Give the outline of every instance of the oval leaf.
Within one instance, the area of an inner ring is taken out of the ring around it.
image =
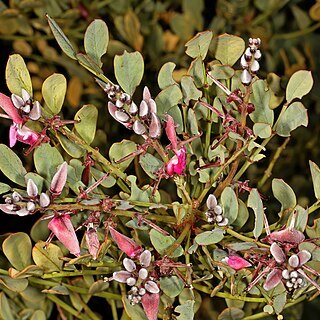
[[[96,19],[89,25],[85,33],[84,40],[84,45],[87,55],[97,63],[100,68],[102,65],[100,58],[106,53],[109,40],[109,35],[108,28],[105,22],[99,19]]]
[[[209,245],[214,244],[219,242],[223,239],[224,235],[224,230],[216,227],[216,228],[211,231],[206,231],[197,235],[195,239],[195,242],[200,245]]]
[[[9,57],[6,68],[6,79],[7,85],[10,91],[20,97],[22,93],[22,89],[24,89],[32,96],[33,91],[32,88],[32,84],[30,75],[26,65],[22,57],[18,54],[14,54]]]
[[[223,209],[223,213],[224,217],[228,219],[228,224],[232,224],[236,219],[238,214],[238,208],[239,210],[237,197],[235,193],[231,187],[226,187],[223,191],[221,195],[221,202]]]
[[[169,277],[161,277],[160,280],[160,287],[163,292],[164,293],[168,296],[172,298],[173,298],[179,295],[182,291],[184,287],[184,283],[179,277],[175,276],[171,276]]]
[[[5,145],[1,144],[0,147],[0,169],[6,177],[15,183],[22,186],[26,186],[24,177],[27,172],[26,171],[21,161],[18,157],[10,148]]]
[[[320,170],[318,166],[314,162],[310,161],[309,162],[311,173],[313,185],[315,196],[319,201],[320,198]]]
[[[59,113],[62,107],[65,98],[67,87],[67,82],[65,77],[61,74],[55,73],[47,78],[43,83],[42,88],[42,94],[47,107],[48,107],[51,112],[55,115]]]
[[[173,78],[173,72],[176,66],[176,64],[172,62],[166,62],[161,68],[158,75],[158,84],[160,88],[162,90],[171,85],[176,84],[176,83]]]
[[[294,208],[296,205],[296,197],[294,192],[292,188],[286,183],[281,179],[273,179],[272,182],[272,190],[275,197],[281,204],[282,205],[281,209],[282,211],[290,208]]]
[[[76,114],[74,118],[75,120],[80,121],[79,123],[75,123],[75,127],[78,133],[83,139],[87,144],[91,144],[95,136],[97,120],[98,116],[98,112],[97,108],[93,105],[89,104],[91,105],[84,105]]]
[[[248,199],[248,204],[247,202],[248,207],[252,208],[254,212],[255,216],[255,221],[253,233],[254,237],[257,238],[261,235],[263,228],[264,217],[264,213],[263,204],[261,198],[257,189],[252,189],[250,192]]]
[[[286,96],[287,102],[289,102],[296,98],[300,99],[304,96],[309,93],[312,88],[313,84],[313,79],[312,75],[310,71],[302,70],[300,70],[296,72],[290,77],[286,90]]]
[[[142,79],[144,71],[144,61],[142,55],[138,52],[129,53],[126,51],[121,55],[116,55],[114,61],[114,65],[115,75],[118,82],[122,89],[127,93],[132,96],[136,88],[140,83]]]
[[[138,149],[137,148],[136,144],[132,141],[123,139],[121,142],[115,143],[110,147],[109,152],[109,156],[112,162],[116,162],[134,152]],[[130,164],[133,161],[134,157],[130,157],[126,160],[120,162],[116,164],[122,169],[120,170],[125,170]]]
[[[212,38],[213,34],[212,31],[205,31],[199,33],[186,43],[185,46],[187,47],[186,52],[186,54],[193,58],[201,57],[202,60],[204,60],[207,54]]]
[[[167,112],[174,106],[178,104],[181,100],[183,96],[181,91],[178,85],[171,85],[160,92],[155,99],[158,109],[158,115],[163,115]]]
[[[31,253],[32,246],[31,241],[29,237],[26,233],[19,232],[11,235],[5,239],[2,245],[3,251],[7,258],[10,262],[13,267],[18,270],[21,270],[28,266],[32,264]]]

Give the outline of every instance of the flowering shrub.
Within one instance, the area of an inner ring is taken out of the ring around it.
[[[98,85],[105,91],[108,111],[116,122],[132,133],[131,138],[115,142],[108,151],[91,147],[96,132],[99,109],[91,104],[81,107],[72,120],[63,119],[61,113],[68,83],[63,75],[55,73],[43,82],[41,104],[33,99],[32,82],[22,57],[16,54],[10,56],[6,70],[7,85],[12,96],[0,95],[1,116],[12,121],[9,137],[10,148],[1,143],[0,170],[13,184],[0,183],[3,202],[0,207],[4,213],[22,216],[37,215],[39,219],[28,234],[22,232],[3,236],[0,264],[1,305],[0,316],[5,319],[45,319],[49,317],[54,303],[61,317],[73,316],[82,319],[101,319],[90,303],[97,297],[105,298],[115,320],[121,313],[123,319],[192,319],[206,301],[220,301],[218,309],[210,308],[210,315],[223,319],[254,319],[275,313],[280,318],[285,309],[318,294],[320,287],[317,282],[319,256],[318,237],[319,219],[313,219],[314,226],[308,226],[308,216],[320,207],[320,170],[315,163],[309,162],[317,200],[309,209],[300,206],[291,187],[280,179],[272,179],[272,193],[281,205],[277,221],[269,226],[268,220],[273,216],[266,200],[250,180],[240,180],[252,163],[257,163],[265,157],[266,146],[274,136],[289,137],[294,129],[308,124],[307,112],[301,100],[312,89],[313,79],[309,71],[296,71],[288,81],[284,96],[278,94],[281,89],[277,75],[271,74],[268,81],[259,78],[260,60],[263,56],[263,44],[260,39],[249,38],[247,48],[243,39],[226,33],[214,39],[211,31],[200,32],[186,44],[186,54],[193,59],[187,73],[177,82],[172,76],[175,65],[171,62],[165,63],[159,72],[158,83],[161,90],[154,99],[148,87],[143,88],[142,99],[135,93],[144,76],[144,59],[139,52],[125,52],[114,57],[115,84],[103,74],[101,59],[108,47],[108,28],[102,20],[95,20],[88,27],[84,37],[85,54],[78,52],[54,20],[48,17],[49,25],[63,52],[94,75]],[[21,160],[12,149],[17,142],[29,145],[25,153],[33,156],[34,170],[27,172]],[[278,155],[273,157],[262,181],[268,180]],[[215,60],[207,62],[206,57],[209,47],[214,47]],[[277,149],[280,155],[287,141]],[[241,65],[233,67],[239,59]]]

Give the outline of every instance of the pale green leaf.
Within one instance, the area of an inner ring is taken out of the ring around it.
[[[115,75],[118,82],[122,89],[127,93],[132,96],[136,88],[140,83],[142,79],[144,72],[144,61],[142,55],[138,52],[129,53],[126,51],[121,55],[116,55],[114,61],[114,65]]]
[[[58,133],[57,137],[62,147],[71,157],[75,158],[79,158],[83,156],[86,152],[86,150],[78,144],[72,141],[62,134]]]
[[[265,139],[269,138],[272,134],[272,129],[270,125],[271,124],[266,123],[262,123],[258,122],[254,124],[253,129],[254,134],[259,137],[263,139]]]
[[[99,19],[95,19],[88,27],[85,33],[84,40],[84,44],[85,50],[88,56],[92,58],[97,64],[100,68],[102,66],[101,57],[106,53],[109,40],[109,35],[108,28],[105,22]]]
[[[186,43],[185,46],[187,47],[186,52],[186,54],[193,58],[201,57],[202,60],[204,60],[206,56],[213,36],[212,31],[205,31],[199,33]]]
[[[264,211],[263,204],[261,198],[257,189],[252,189],[250,192],[247,203],[248,207],[252,208],[254,212],[255,216],[255,220],[253,234],[255,238],[258,238],[261,234],[263,229],[264,215]]]
[[[9,301],[6,296],[4,292],[2,291],[0,294],[0,316],[2,319],[9,320],[15,320],[15,318],[13,315],[11,308],[9,304]]]
[[[137,145],[132,141],[124,139],[120,142],[115,143],[111,146],[109,150],[109,154],[110,160],[114,163],[115,163],[124,171],[130,164],[133,161],[134,157],[130,157],[127,159],[123,161],[119,162],[118,161],[129,155],[137,150]]]
[[[223,216],[228,219],[228,224],[231,225],[237,218],[239,206],[238,208],[238,202],[237,197],[234,191],[231,187],[226,187],[223,191],[221,195],[221,203],[223,210]]]
[[[148,176],[150,176],[152,179],[157,180],[158,178],[156,175],[157,171],[158,173],[160,169],[164,165],[163,161],[162,161],[151,154],[150,153],[146,153],[146,154],[140,156],[139,158],[139,162],[142,168]]]
[[[2,194],[6,193],[11,190],[11,187],[8,185],[4,183],[1,183],[0,181],[0,194]]]
[[[22,57],[18,54],[14,54],[9,57],[6,67],[6,80],[7,86],[11,92],[19,96],[23,95],[22,94],[22,89],[24,89],[32,96],[33,92],[31,78],[29,72],[25,63]]]
[[[309,162],[311,173],[313,185],[315,197],[319,200],[320,200],[320,170],[316,163],[309,161]]]
[[[295,194],[292,188],[286,183],[281,179],[273,179],[272,182],[272,190],[275,197],[281,204],[281,210],[292,209],[296,206],[297,203]]]
[[[219,313],[218,320],[239,320],[243,319],[244,315],[245,315],[244,311],[238,308],[230,307],[232,308],[228,308],[224,309],[220,314]]]
[[[224,235],[224,230],[220,228],[217,227],[211,231],[206,231],[199,234],[195,237],[195,242],[200,245],[209,245],[214,244],[219,242],[223,239]]]
[[[176,66],[176,64],[172,62],[166,62],[161,68],[158,75],[158,84],[160,88],[162,90],[176,83],[173,78],[173,72]]]
[[[291,102],[293,99],[297,98],[301,99],[304,96],[309,93],[312,88],[313,84],[313,79],[312,75],[310,71],[302,70],[300,70],[296,72],[290,77],[286,90],[286,96],[287,102]]]
[[[162,116],[163,115],[174,106],[178,104],[181,100],[183,96],[179,86],[174,84],[166,88],[159,93],[155,99],[158,109],[158,115]]]
[[[190,100],[197,100],[202,97],[202,91],[198,90],[196,86],[192,77],[190,76],[183,76],[181,79],[181,86],[184,99],[185,103],[188,104],[189,104]]]
[[[187,300],[186,302],[181,305],[179,305],[173,310],[176,312],[180,314],[180,315],[176,317],[177,319],[178,320],[193,320],[194,318],[194,307],[195,301],[193,300]]]
[[[160,280],[160,289],[161,289],[163,293],[172,298],[173,298],[179,295],[183,289],[184,287],[184,283],[179,277],[175,276],[169,276],[165,277],[161,277]]]

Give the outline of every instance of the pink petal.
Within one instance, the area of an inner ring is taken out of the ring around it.
[[[158,293],[150,294],[152,293],[147,293],[143,295],[141,302],[146,315],[148,319],[149,320],[157,320],[158,311],[160,298],[160,294]]]
[[[269,237],[270,237],[271,240],[283,243],[287,243],[298,244],[304,241],[305,237],[303,233],[298,230],[294,229],[290,230],[286,228],[287,229],[272,232]]]
[[[251,263],[239,256],[233,255],[230,256],[225,258],[224,260],[229,266],[235,270],[240,270],[244,268],[250,267],[251,265]]]
[[[71,253],[77,256],[80,256],[80,251],[79,242],[76,236],[74,228],[72,224],[71,219],[69,215],[65,214],[66,215],[57,216],[52,219],[48,224],[48,227],[53,233],[64,245],[70,252]]]
[[[17,128],[15,124],[13,124],[10,126],[9,135],[9,145],[11,149],[16,143],[17,139]]]
[[[126,283],[127,279],[129,279],[131,277],[131,273],[127,271],[125,271],[121,270],[123,271],[114,272],[112,277],[113,279],[114,280],[122,283]]]
[[[53,195],[57,196],[60,195],[66,183],[67,175],[67,171],[68,167],[67,162],[64,162],[59,168],[58,170],[53,177],[50,187],[50,191]]]
[[[27,144],[31,145],[35,145],[36,143],[40,138],[40,134],[32,130],[25,126],[20,127],[22,128],[17,128],[16,139],[21,142]]]
[[[7,114],[13,121],[14,123],[21,124],[23,121],[22,117],[19,115],[18,111],[13,104],[10,98],[10,97],[7,96],[1,93],[0,94],[0,106]]]
[[[170,159],[166,166],[167,175],[172,176],[175,174],[181,175],[185,169],[186,167],[186,151],[184,147],[177,151],[177,154]]]
[[[172,150],[176,151],[177,149],[177,142],[176,127],[173,118],[168,114],[166,114],[166,122],[165,131],[168,138],[171,143]]]
[[[144,249],[140,246],[133,240],[120,233],[113,228],[109,227],[110,232],[112,237],[116,243],[120,250],[121,250],[127,254],[130,258],[135,258],[139,256],[143,250]]]
[[[0,210],[1,210],[6,213],[9,214],[15,214],[16,216],[17,212],[12,210],[14,206],[15,205],[9,204],[0,204]]]
[[[274,244],[273,242],[270,248],[270,251],[273,256],[278,263],[283,263],[285,261],[286,257],[283,251],[278,244],[274,242]]]
[[[151,95],[149,90],[148,87],[145,86],[143,92],[143,101],[144,99],[147,103],[151,98]]]
[[[273,269],[268,275],[263,286],[264,289],[268,291],[276,287],[281,281],[282,277],[282,273],[281,269],[275,268],[277,269]]]
[[[87,230],[86,235],[86,241],[89,253],[91,254],[94,260],[96,260],[98,251],[100,247],[100,243],[98,238],[97,231],[95,228],[91,228]]]

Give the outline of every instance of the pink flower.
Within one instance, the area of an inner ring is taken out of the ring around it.
[[[59,168],[53,177],[52,180],[50,187],[50,192],[51,192],[53,196],[59,196],[61,193],[66,183],[67,177],[67,173],[68,167],[67,162],[63,162],[63,163]]]
[[[52,232],[64,245],[70,252],[76,256],[80,256],[80,249],[79,242],[76,236],[74,228],[72,224],[70,216],[67,214],[62,214],[64,215],[60,215],[56,216],[49,222],[48,227]]]
[[[116,243],[120,250],[121,250],[127,254],[130,258],[138,258],[143,251],[143,248],[140,246],[133,240],[120,233],[113,228],[109,227],[110,232],[112,237]]]
[[[143,308],[148,319],[149,320],[157,320],[158,311],[160,299],[160,294],[158,293],[153,293],[155,294],[149,293],[145,293],[142,298],[141,301]]]
[[[14,123],[18,124],[22,124],[23,122],[23,120],[19,113],[17,109],[13,104],[11,98],[1,93],[0,94],[0,106],[13,121]]]
[[[176,152],[176,153],[169,161],[166,165],[166,169],[167,173],[170,177],[174,175],[175,174],[181,175],[185,169],[186,167],[186,151],[185,147],[183,147]]]
[[[245,268],[252,266],[250,262],[249,262],[243,258],[237,255],[230,255],[230,256],[223,259],[223,261],[227,263],[230,267],[237,271],[242,269]]]
[[[172,150],[177,151],[177,144],[178,142],[176,132],[176,127],[173,118],[168,114],[166,114],[166,122],[165,131],[168,138],[171,143],[171,146]]]

